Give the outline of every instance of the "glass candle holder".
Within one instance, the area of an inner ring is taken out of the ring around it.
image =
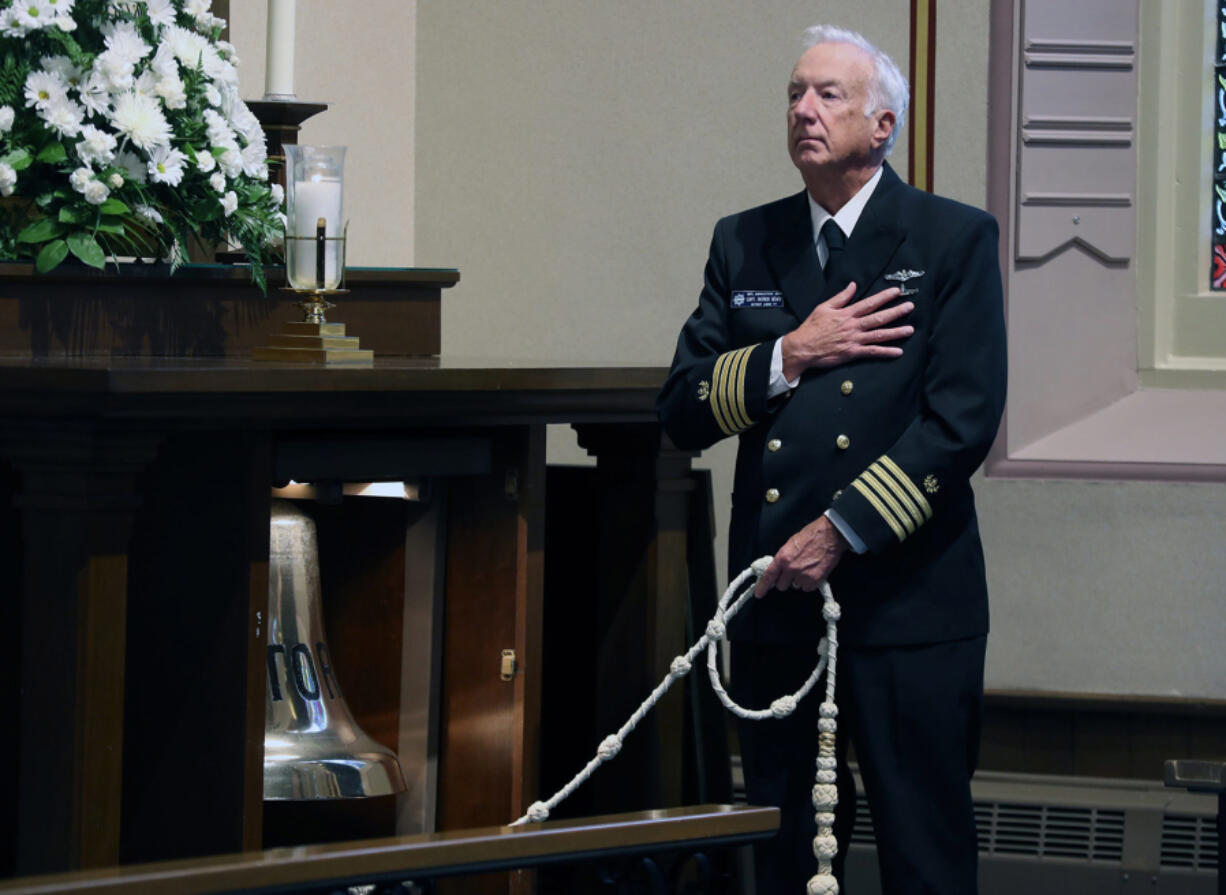
[[[343,221],[343,172],[346,146],[285,145],[287,161],[286,179],[287,217],[286,250],[287,276],[292,289],[306,291],[334,291],[340,288],[344,270],[345,236]]]

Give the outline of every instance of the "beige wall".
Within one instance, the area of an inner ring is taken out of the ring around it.
[[[300,101],[329,103],[329,108],[306,122],[297,141],[302,144],[346,145],[345,212],[350,222],[348,263],[365,266],[410,266],[414,257],[413,163],[414,159],[416,0],[364,0],[360,3],[339,3],[328,0],[297,0],[294,90]],[[267,3],[262,0],[230,0],[231,37],[240,58],[240,95],[245,99],[260,99],[264,93]]]
[[[549,0],[369,2],[359,18],[349,5],[299,0],[299,97],[335,103],[303,135],[304,142],[342,141],[354,147],[349,189],[355,258],[361,262],[459,267],[463,280],[444,297],[444,351],[449,354],[599,359],[666,364],[680,324],[697,299],[711,229],[718,217],[801,188],[784,150],[784,86],[802,28],[824,19],[862,30],[907,66],[907,0],[745,3],[740,0]],[[977,484],[993,600],[989,686],[1071,691],[1220,697],[1226,690],[1226,612],[1221,612],[1226,566],[1226,486],[989,480]],[[977,206],[985,203],[988,4],[982,0],[938,0],[935,188]],[[263,93],[263,2],[234,2],[235,39],[244,61],[244,96]],[[725,441],[700,460],[714,470],[721,533],[726,524],[734,444]],[[550,458],[559,463],[583,460],[568,429],[551,432]],[[329,72],[308,72],[306,59],[330,58]]]

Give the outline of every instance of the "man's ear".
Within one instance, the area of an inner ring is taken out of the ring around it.
[[[896,117],[893,111],[886,109],[880,109],[874,115],[875,125],[872,137],[872,150],[877,150],[884,146],[889,137],[893,133],[896,122]]]

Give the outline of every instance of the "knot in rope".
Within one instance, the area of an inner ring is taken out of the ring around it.
[[[681,655],[674,658],[670,666],[670,672],[677,677],[685,676],[691,670],[692,664],[686,656]]]
[[[820,783],[814,786],[812,792],[812,800],[814,807],[820,811],[825,810],[832,811],[837,805],[838,795],[836,786],[832,784]]]
[[[549,815],[549,810],[545,803],[539,801],[532,804],[529,808],[527,814],[528,819],[534,822],[542,822],[548,819]]]
[[[820,859],[831,859],[837,854],[837,839],[833,836],[819,836],[814,839],[813,847],[814,855]]]
[[[821,718],[828,718],[832,719],[837,718],[838,712],[837,704],[827,701],[822,703],[819,708],[819,714]]]
[[[841,617],[841,606],[836,602],[832,600],[825,602],[822,610],[823,618],[827,621],[838,621]]]
[[[770,710],[772,715],[777,718],[782,718],[786,717],[794,712],[797,706],[797,701],[792,695],[784,695],[776,699],[771,703]]]
[[[807,895],[838,895],[839,890],[837,882],[832,875],[823,873],[813,877],[809,881],[807,885]]]
[[[725,626],[721,615],[717,614],[717,616],[709,621],[706,627],[706,636],[712,641],[720,641],[724,639],[726,631]]]
[[[620,739],[617,735],[610,735],[600,742],[598,749],[598,755],[605,760],[610,759],[617,755],[623,745]]]

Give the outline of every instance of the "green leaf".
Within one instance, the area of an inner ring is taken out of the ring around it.
[[[40,273],[46,273],[58,266],[66,257],[69,251],[68,244],[61,238],[47,244],[39,253],[36,260],[36,270]]]
[[[48,144],[41,149],[37,155],[36,160],[43,163],[54,164],[67,160],[67,153],[63,145],[57,141]]]
[[[122,223],[115,223],[103,221],[96,228],[98,232],[120,235],[125,234],[125,229]]]
[[[32,163],[33,159],[28,151],[24,149],[19,148],[14,150],[2,158],[0,158],[0,162],[6,163],[16,171],[20,171],[29,167]]]
[[[99,207],[102,214],[125,214],[130,213],[130,208],[120,200],[112,198],[107,198]]]
[[[105,254],[92,234],[82,232],[75,232],[68,237],[67,245],[72,254],[88,265],[100,269],[104,268],[105,260]]]
[[[84,224],[88,223],[92,220],[93,216],[90,212],[82,209],[65,206],[60,209],[58,216],[59,221],[66,224]]]
[[[63,234],[66,228],[59,221],[49,218],[44,218],[23,229],[17,236],[17,243],[35,244],[53,239]]]

